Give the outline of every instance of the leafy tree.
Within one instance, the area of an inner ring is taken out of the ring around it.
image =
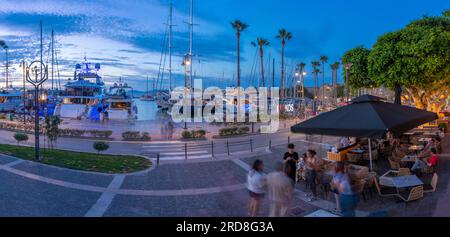
[[[450,18],[450,10],[446,10],[443,12],[443,16],[449,18]]]
[[[108,143],[102,141],[98,141],[93,144],[93,147],[98,153],[99,154],[104,151],[108,150],[110,147]]]
[[[22,142],[28,141],[29,138],[27,134],[23,133],[16,133],[14,136],[14,138],[17,142],[19,144]]]
[[[370,50],[361,46],[359,46],[346,52],[342,58],[343,64],[351,63],[349,82],[349,86],[353,89],[369,88],[376,85],[374,81],[370,79],[369,75],[368,66],[368,59],[370,52]]]
[[[56,143],[60,133],[59,126],[61,123],[62,122],[59,116],[49,116],[45,118],[45,128],[48,140],[49,140],[49,146],[52,150],[54,148],[54,144]]]
[[[414,103],[416,107],[426,109],[437,112],[445,105],[445,101],[448,97],[450,84],[450,18],[442,16],[440,17],[425,17],[422,19],[414,21],[405,28],[395,32],[388,33],[380,37],[369,55],[368,61],[369,77],[373,79],[376,84],[383,85],[396,91],[397,101],[401,93],[400,87],[406,92],[405,98],[409,99]]]

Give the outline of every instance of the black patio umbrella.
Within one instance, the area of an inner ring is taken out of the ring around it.
[[[291,127],[292,133],[298,133],[324,135],[346,137],[351,137],[375,139],[385,138],[388,132],[398,135],[431,121],[438,119],[437,114],[407,106],[385,102],[383,102],[381,98],[368,95],[364,95],[353,100],[351,104],[317,116],[311,119]]]

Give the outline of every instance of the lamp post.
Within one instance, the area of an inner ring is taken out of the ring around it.
[[[353,64],[351,63],[347,63],[345,64],[344,65],[344,66],[346,70],[346,79],[345,83],[346,97],[346,101],[348,104],[349,100],[349,84],[350,74],[350,70]]]
[[[39,131],[40,133],[39,124],[39,89],[42,84],[48,79],[48,68],[43,62],[39,61],[33,61],[27,68],[27,72],[26,77],[27,81],[35,87],[35,93],[34,97],[35,101],[35,159],[40,161],[39,151],[40,147],[39,146]]]
[[[184,98],[182,99],[186,100],[187,93],[188,89],[190,91],[192,87],[191,83],[188,83],[187,72],[187,67],[191,65],[192,64],[191,60],[191,56],[190,54],[186,54],[183,61],[182,66],[184,66],[184,74],[185,86],[184,90],[185,90]],[[187,130],[187,117],[185,113],[189,113],[183,109],[184,123],[184,129]]]

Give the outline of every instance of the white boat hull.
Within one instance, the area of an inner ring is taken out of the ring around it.
[[[85,116],[88,110],[88,105],[80,104],[63,104],[59,106],[61,107],[55,110],[56,115],[60,116],[62,118],[71,118],[76,119]]]

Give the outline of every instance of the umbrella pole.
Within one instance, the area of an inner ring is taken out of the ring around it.
[[[369,151],[370,167],[370,171],[373,171],[373,166],[372,151],[372,145],[370,137],[368,140],[369,146]]]

